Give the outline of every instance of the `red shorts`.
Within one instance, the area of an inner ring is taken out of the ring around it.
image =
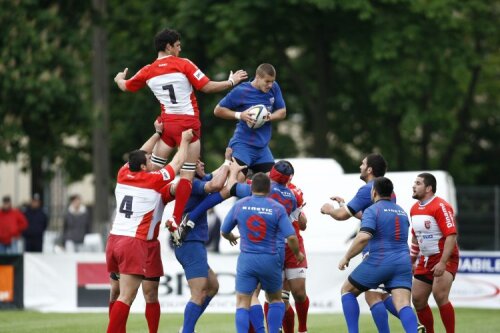
[[[108,272],[127,274],[140,275],[149,278],[154,278],[163,276],[163,268],[160,251],[160,244],[158,240],[146,241],[134,237],[115,235],[109,235],[106,249],[106,259]]]
[[[160,117],[164,127],[163,130],[161,139],[170,147],[177,147],[180,145],[183,131],[189,129],[193,129],[194,133],[193,138],[191,142],[195,142],[200,139],[201,135],[201,124],[200,120],[196,117],[192,116],[169,115],[162,113]]]
[[[299,246],[300,250],[304,255],[304,259],[302,262],[298,263],[295,257],[295,256],[289,247],[286,243],[285,250],[285,260],[284,267],[287,268],[307,268],[307,261],[306,254],[304,246],[303,238],[299,238]]]
[[[441,259],[441,253],[429,256],[426,261],[424,256],[420,256],[416,267],[414,273],[415,278],[428,283],[432,284],[434,277],[433,273],[431,270]],[[446,271],[450,272],[454,278],[458,270],[459,260],[458,255],[454,255],[452,254],[446,264]]]

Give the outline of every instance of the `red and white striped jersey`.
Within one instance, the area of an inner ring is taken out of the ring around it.
[[[128,163],[119,170],[117,178],[117,184],[115,189],[116,205],[117,209],[110,234],[128,236],[138,238],[144,240],[152,240],[157,238],[160,224],[166,200],[166,194],[167,184],[174,180],[175,176],[175,170],[169,165],[158,171],[150,172],[142,171],[134,172],[130,171]]]
[[[423,205],[419,202],[414,204],[410,211],[412,226],[412,233],[417,239],[420,249],[421,254],[426,257],[436,254],[442,253],[444,245],[445,239],[448,235],[457,234],[453,209],[449,203],[439,197],[436,196]],[[453,253],[458,255],[458,248],[456,244]]]
[[[143,67],[133,77],[126,81],[126,89],[132,92],[136,92],[147,84],[154,94],[160,103],[162,112],[168,115],[176,116],[183,115],[194,116],[199,119],[199,111],[196,97],[193,90],[193,87],[198,90],[207,84],[210,80],[198,67],[189,60],[185,58],[181,58],[169,55],[157,59],[152,63]]]

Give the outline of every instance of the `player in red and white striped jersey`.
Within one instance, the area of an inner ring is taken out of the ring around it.
[[[111,274],[110,279],[112,293],[110,298],[110,317],[107,332],[112,333],[125,332],[126,323],[131,305],[141,283],[146,301],[146,316],[150,333],[157,333],[160,314],[160,307],[158,301],[158,292],[159,280],[163,273],[163,267],[160,254],[160,244],[157,238],[163,210],[168,196],[166,192],[169,184],[174,179],[187,157],[188,146],[193,137],[193,133],[191,129],[183,131],[178,152],[167,166],[155,172],[151,161],[151,151],[161,135],[162,124],[156,121],[155,125],[157,132],[139,149],[129,153],[129,162],[119,169],[115,191],[117,207],[115,218],[111,229],[106,248],[106,260],[108,270]]]
[[[414,270],[414,277],[412,289],[412,299],[420,322],[425,326],[427,333],[433,333],[433,314],[427,302],[431,292],[439,308],[442,321],[448,333],[455,331],[455,318],[454,309],[448,297],[456,273],[458,269],[459,257],[457,242],[457,232],[453,209],[449,203],[436,195],[436,178],[431,173],[422,173],[417,176],[413,186],[413,198],[418,200],[411,209],[410,213],[412,224],[412,252],[418,252],[418,247],[421,254]]]
[[[229,89],[248,77],[244,70],[238,70],[233,74],[232,70],[227,81],[212,81],[193,63],[189,59],[179,57],[181,50],[180,34],[176,30],[164,29],[155,36],[154,42],[158,57],[153,63],[145,66],[131,78],[126,81],[127,68],[117,74],[114,80],[121,90],[135,92],[147,85],[155,95],[161,106],[161,119],[163,123],[168,124],[165,128],[161,139],[153,150],[152,161],[159,167],[163,167],[174,148],[179,145],[182,131],[189,128],[194,129],[194,136],[188,150],[188,157],[180,172],[180,179],[176,189],[176,197],[173,215],[168,221],[171,229],[176,229],[191,193],[191,185],[200,151],[201,124],[199,118],[199,111],[194,89],[207,93],[214,93]],[[179,243],[175,233],[172,234],[174,242]]]

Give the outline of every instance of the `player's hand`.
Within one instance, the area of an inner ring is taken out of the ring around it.
[[[344,270],[349,266],[349,262],[350,260],[345,257],[343,257],[340,261],[338,265],[338,269],[340,270]]]
[[[160,117],[159,117],[155,120],[154,125],[156,132],[163,132],[163,127],[164,127]]]
[[[256,120],[252,117],[254,113],[251,111],[249,110],[253,108],[251,106],[250,108],[246,110],[241,112],[241,116],[240,118],[241,120],[246,122],[248,124],[246,125],[252,126],[255,124]]]
[[[232,148],[228,147],[227,147],[225,151],[225,160],[227,160],[231,161],[232,159]]]
[[[336,196],[330,197],[331,200],[338,202],[339,206],[342,207],[345,205],[345,201],[342,197]]]
[[[333,210],[335,209],[332,204],[328,203],[325,203],[321,208],[321,212],[322,214],[326,214],[330,215]]]
[[[114,79],[115,83],[118,83],[119,80],[124,80],[128,71],[128,68],[125,68],[122,72],[118,72],[115,77]]]
[[[247,79],[248,77],[248,75],[246,71],[242,70],[237,70],[234,74],[231,70],[228,79],[230,81],[235,85],[239,84],[242,81]]]
[[[235,158],[233,157],[231,158],[232,162],[229,169],[232,174],[236,175],[241,171],[247,168],[247,166],[245,165],[239,165]]]
[[[439,262],[430,270],[433,272],[433,276],[435,277],[439,277],[443,275],[446,269],[446,264],[441,262]]]
[[[184,130],[182,133],[182,140],[184,141],[191,142],[194,136],[194,131],[191,129],[187,129],[189,130]]]
[[[238,244],[238,240],[240,237],[241,236],[236,236],[232,233],[230,233],[229,236],[228,240],[231,245],[234,246]]]
[[[296,259],[298,263],[301,263],[305,258],[304,254],[303,253],[299,251],[300,252],[296,255],[295,256]]]

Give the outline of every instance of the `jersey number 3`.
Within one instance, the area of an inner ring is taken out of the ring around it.
[[[131,217],[133,213],[132,208],[133,197],[131,196],[125,195],[120,205],[119,210],[120,213],[124,213],[125,214],[125,218],[129,218]]]

